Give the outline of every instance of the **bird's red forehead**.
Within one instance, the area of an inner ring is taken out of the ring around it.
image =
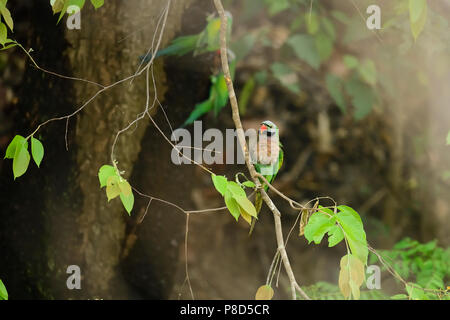
[[[260,127],[260,131],[262,132],[268,129],[266,125],[264,124],[263,123]]]

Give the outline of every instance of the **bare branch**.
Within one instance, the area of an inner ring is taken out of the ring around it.
[[[223,6],[220,0],[213,0],[221,20],[220,37],[220,50],[222,66],[229,94],[232,111],[232,116],[237,132],[238,139],[244,155],[247,167],[254,182],[258,189],[261,185],[254,167],[250,161],[249,152],[240,118],[238,104],[231,77],[228,61],[228,56],[226,38],[227,23],[228,23]],[[296,290],[306,299],[310,299],[297,283],[285,248],[281,222],[281,215],[279,211],[264,189],[260,190],[263,199],[273,214],[278,247],[282,260],[284,266],[288,276],[291,286],[292,299],[296,300]]]

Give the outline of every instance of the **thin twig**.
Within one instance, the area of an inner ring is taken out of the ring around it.
[[[186,219],[185,238],[185,270],[186,278],[192,299],[193,300],[195,300],[191,284],[188,269],[188,243],[189,223],[189,218],[190,216],[188,212],[186,215]]]
[[[27,51],[21,44],[16,41],[13,41],[29,58],[31,61],[33,66],[37,69],[45,73],[64,79],[83,82],[91,84],[93,84],[102,88],[106,87],[105,86],[101,84],[94,81],[89,80],[75,77],[67,76],[45,69],[38,65],[30,53],[32,51]]]
[[[171,206],[175,208],[179,211],[185,214],[203,214],[215,212],[220,211],[227,209],[227,207],[220,207],[207,209],[195,210],[187,210],[174,203],[154,196],[146,194],[140,191],[136,188],[132,186],[132,189],[139,195],[145,198]]]

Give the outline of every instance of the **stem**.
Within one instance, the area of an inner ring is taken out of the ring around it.
[[[246,164],[252,178],[257,188],[261,185],[254,167],[250,161],[249,153],[245,138],[244,132],[240,118],[238,104],[232,81],[228,62],[226,36],[227,26],[227,18],[221,0],[213,0],[221,20],[220,35],[220,51],[222,66],[228,90],[232,111],[232,118],[236,128],[238,139],[244,155]],[[306,299],[310,300],[310,299],[298,284],[295,278],[285,247],[281,221],[281,215],[279,211],[264,189],[260,189],[261,194],[263,199],[273,214],[275,227],[277,244],[282,260],[284,266],[290,282],[291,287],[292,299],[296,301],[296,290]]]

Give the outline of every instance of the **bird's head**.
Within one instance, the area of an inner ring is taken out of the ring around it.
[[[265,135],[270,138],[278,135],[278,128],[272,121],[266,120],[262,122],[259,129],[259,134]]]

